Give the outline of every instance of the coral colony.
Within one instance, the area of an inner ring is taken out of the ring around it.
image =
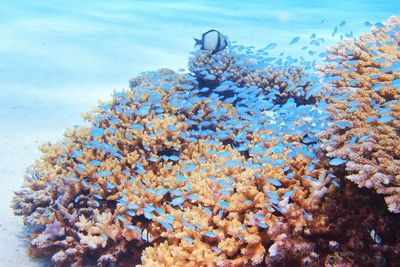
[[[269,53],[278,46],[273,43],[260,50],[232,43],[223,51],[213,54],[208,51],[195,51],[189,61],[190,73],[178,73],[165,69],[143,74],[130,81],[131,90],[114,93],[113,98],[84,116],[89,124],[66,131],[63,142],[42,146],[42,157],[28,173],[24,187],[16,193],[13,205],[16,214],[22,216],[29,229],[31,256],[50,259],[55,266],[387,266],[400,266],[400,144],[400,17],[393,17],[384,23],[370,24],[372,32],[355,39],[348,33],[339,45],[321,53],[314,51],[325,40],[311,34],[308,55],[317,55],[326,62],[317,70],[315,61],[287,56],[272,57]],[[294,45],[301,40],[297,36],[289,44]],[[340,29],[336,28],[332,35],[339,34]]]

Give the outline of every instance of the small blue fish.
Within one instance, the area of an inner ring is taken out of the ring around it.
[[[372,27],[373,26],[372,23],[368,22],[370,21],[365,21],[367,22],[364,22],[364,25],[367,27]]]
[[[165,188],[161,188],[161,189],[155,191],[155,195],[160,196],[161,196],[165,195],[168,191],[169,190]]]
[[[126,227],[130,230],[136,230],[140,235],[142,231],[139,227],[133,225],[127,225]]]
[[[144,210],[143,212],[146,219],[147,219],[151,220],[154,216],[151,211],[147,210]]]
[[[223,152],[219,152],[218,155],[220,157],[221,157],[225,158],[230,157],[230,153],[226,151],[221,151]]]
[[[295,177],[295,174],[294,173],[290,173],[285,176],[289,179],[291,179]]]
[[[194,242],[195,241],[191,238],[189,237],[185,237],[182,239],[189,243],[193,244]]]
[[[221,179],[219,179],[215,182],[217,182],[217,184],[223,187],[227,187],[233,189],[234,187],[233,185],[225,180]]]
[[[280,186],[282,185],[280,181],[274,178],[267,178],[266,180],[270,183],[274,185],[275,186]]]
[[[339,128],[344,129],[348,127],[353,127],[353,123],[348,121],[336,121],[335,123]]]
[[[291,190],[284,193],[283,196],[285,198],[290,198],[292,195],[296,190],[294,189],[295,190]]]
[[[305,217],[309,222],[310,220],[311,222],[312,218],[309,213],[308,213],[305,211],[303,211],[303,213]]]
[[[218,253],[221,253],[222,250],[221,249],[217,247],[213,247],[213,250]]]
[[[265,48],[266,49],[273,49],[277,47],[277,43],[272,43],[268,44]]]
[[[303,179],[313,182],[317,183],[320,182],[316,179],[310,176],[305,175],[301,177],[303,178],[301,179]]]
[[[191,223],[185,222],[184,220],[184,225],[189,228],[193,231],[195,231],[195,226]]]
[[[210,216],[212,215],[212,213],[210,209],[206,207],[205,209],[204,207],[204,211]]]
[[[91,187],[92,190],[100,190],[100,186],[98,185],[92,184]]]
[[[384,86],[379,84],[374,85],[372,88],[374,91],[379,91],[380,89],[384,88]]]
[[[220,199],[219,204],[222,209],[229,209],[230,205],[229,203],[223,200],[221,200]]]
[[[169,214],[164,217],[164,218],[168,223],[172,224],[173,223],[175,219],[174,216],[173,216]]]
[[[223,211],[221,210],[219,210],[218,215],[221,219],[223,215]]]
[[[224,166],[228,168],[232,168],[236,167],[241,166],[243,165],[241,161],[237,160],[229,160],[231,161],[226,161],[224,164]]]
[[[193,201],[199,200],[199,198],[198,194],[190,194],[192,195],[188,195],[186,198]]]
[[[257,225],[261,228],[265,229],[269,227],[268,226],[266,223],[261,222],[257,222]]]
[[[246,202],[245,203],[249,205],[253,204],[253,201],[249,199],[248,199],[244,201]]]
[[[230,195],[230,191],[226,189],[223,189],[219,192],[223,195]]]
[[[157,158],[153,157],[149,157],[151,158],[148,158],[148,160],[153,162],[157,162]]]
[[[189,164],[185,166],[184,171],[189,172],[191,172],[195,170],[197,166],[193,164]]]
[[[172,194],[170,195],[175,196],[181,196],[182,195],[182,191],[178,190],[179,189],[175,189],[169,192]]]
[[[367,140],[370,136],[369,135],[365,135],[359,138],[359,142],[363,142]]]
[[[161,220],[160,224],[168,231],[173,231],[173,227],[168,223],[166,222],[162,222]]]
[[[136,173],[141,174],[147,173],[146,172],[146,171],[143,167],[140,162],[136,162],[136,166],[137,168]]]
[[[349,142],[350,146],[351,145],[355,144],[357,140],[357,136],[353,136]]]
[[[391,111],[393,109],[391,108],[383,108],[379,110],[378,113],[381,114],[381,115]]]
[[[400,87],[400,78],[398,79],[396,79],[392,81],[392,87]]]
[[[101,137],[103,135],[104,131],[104,129],[103,128],[93,127],[91,129],[91,136],[94,137]]]
[[[163,209],[159,207],[157,207],[156,206],[155,211],[158,215],[163,215],[165,213]]]
[[[188,179],[184,176],[179,174],[177,174],[176,183],[182,182],[186,182],[187,180]]]
[[[332,37],[334,37],[338,31],[338,27],[335,27],[332,33]]]
[[[392,116],[383,116],[379,118],[378,121],[378,122],[383,123],[387,123],[393,121],[395,118]]]
[[[260,146],[256,145],[258,146],[253,146],[255,147],[251,148],[249,152],[256,155],[261,155],[265,153],[266,151],[266,149],[264,147]]]
[[[170,203],[171,205],[176,206],[181,205],[185,200],[185,198],[181,197],[180,197],[173,199]]]
[[[369,117],[365,119],[365,121],[366,123],[370,123],[376,121],[376,118],[374,117]]]
[[[347,162],[346,160],[339,158],[334,158],[330,160],[329,163],[331,165],[336,166],[341,165]]]
[[[204,232],[204,236],[205,235],[209,237],[213,238],[217,237],[217,234],[213,232],[209,231],[205,231],[207,232]]]
[[[135,217],[136,216],[136,212],[132,211],[133,210],[129,210],[125,212],[127,213],[126,214],[132,217]]]
[[[108,170],[103,170],[105,171],[97,172],[96,174],[102,177],[107,177],[111,175],[112,173],[112,172]]]
[[[300,38],[301,37],[296,37],[292,39],[289,44],[292,45],[290,44],[294,44],[298,42],[299,42]]]
[[[278,199],[279,199],[279,195],[277,193],[273,192],[267,192],[266,194],[269,198]]]
[[[76,158],[82,156],[83,153],[81,152],[83,151],[77,150],[74,149],[72,155],[73,158]]]

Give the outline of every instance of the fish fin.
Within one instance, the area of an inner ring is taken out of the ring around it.
[[[203,34],[203,38],[204,36],[205,35],[206,35],[211,32],[215,32],[219,33],[217,30],[213,29],[212,29],[204,33]]]
[[[195,41],[195,45],[193,46],[202,45],[202,40],[194,38],[193,38]]]

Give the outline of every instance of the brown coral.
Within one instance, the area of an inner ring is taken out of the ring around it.
[[[43,147],[43,160],[38,161],[32,174],[35,179],[28,179],[25,188],[17,193],[14,206],[18,214],[24,216],[27,225],[37,227],[38,231],[32,234],[31,243],[33,254],[40,257],[51,257],[54,265],[79,264],[89,259],[96,260],[99,265],[125,262],[131,255],[132,249],[141,254],[142,266],[167,265],[207,264],[225,266],[257,265],[262,263],[267,250],[266,246],[285,233],[300,233],[309,222],[305,213],[313,213],[317,209],[327,181],[321,163],[314,168],[306,169],[311,163],[311,158],[300,155],[289,155],[291,150],[282,146],[280,154],[271,149],[281,143],[274,139],[262,136],[270,133],[262,124],[257,128],[245,128],[255,126],[252,121],[244,121],[233,128],[231,123],[241,118],[232,105],[209,97],[192,96],[183,90],[182,84],[196,86],[190,78],[162,70],[141,76],[131,83],[133,87],[131,92],[116,93],[111,101],[102,104],[91,113],[84,115],[91,125],[67,131],[63,143]],[[293,175],[288,178],[281,166],[284,162]],[[173,256],[190,252],[193,256],[189,259]],[[246,150],[236,151],[235,145],[243,145],[248,142]],[[242,141],[236,137],[242,130],[245,134]],[[292,140],[300,141],[298,135],[293,135]],[[315,180],[302,180],[303,175]],[[165,257],[160,257],[159,253],[165,253]]]
[[[215,55],[211,56],[209,52],[202,52],[189,60],[189,69],[197,78],[201,86],[206,86],[214,89],[225,82],[232,82],[238,87],[250,88],[255,87],[260,88],[260,94],[268,96],[277,104],[282,104],[286,103],[288,99],[293,98],[298,105],[314,103],[320,97],[316,94],[307,95],[308,90],[318,81],[311,78],[303,68],[299,66],[278,66],[270,63],[264,64],[257,63],[253,57],[246,57],[234,56],[236,52],[230,51],[224,51]],[[231,96],[235,93],[223,91],[225,95]],[[258,64],[267,66],[259,68]]]
[[[101,104],[85,117],[88,121],[87,125],[67,131],[62,142],[42,147],[43,155],[27,177],[25,187],[15,194],[14,209],[34,231],[30,234],[32,254],[37,257],[50,258],[55,266],[80,266],[86,264],[132,266],[314,266],[367,262],[373,264],[397,264],[399,238],[397,234],[391,237],[389,233],[399,226],[395,216],[371,205],[379,198],[367,196],[343,180],[343,169],[330,167],[315,134],[326,127],[327,115],[317,101],[319,96],[307,98],[302,90],[311,88],[314,77],[310,79],[299,69],[250,68],[255,62],[223,52],[215,55],[202,54],[192,62],[193,74],[179,74],[166,69],[141,75],[130,82],[131,91],[114,93],[112,100]],[[336,127],[321,136],[333,134]],[[362,225],[363,232],[357,232],[357,225]],[[330,149],[328,140],[323,149]],[[224,75],[228,72],[235,72],[234,76]],[[383,241],[378,244],[377,234]],[[354,209],[360,209],[361,213],[354,213]],[[341,181],[343,186],[334,186]]]
[[[330,103],[328,108],[334,121],[330,130],[320,135],[326,142],[324,146],[328,152],[327,156],[336,157],[348,160],[346,164],[347,178],[362,187],[374,188],[379,194],[384,194],[389,210],[396,213],[400,212],[400,87],[397,83],[400,76],[398,64],[400,57],[399,45],[400,41],[400,21],[399,17],[393,17],[382,27],[372,29],[372,33],[362,35],[357,41],[346,41],[328,51],[328,64],[323,70],[329,81],[329,90],[333,90],[328,99]]]

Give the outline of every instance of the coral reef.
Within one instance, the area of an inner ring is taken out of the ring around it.
[[[345,41],[330,49],[327,56],[328,62],[323,71],[328,83],[328,110],[335,122],[329,130],[320,135],[324,142],[324,147],[329,157],[336,157],[344,160],[346,169],[349,174],[345,177],[362,187],[373,188],[380,194],[384,194],[389,211],[400,213],[400,67],[399,63],[400,57],[399,45],[400,41],[400,21],[399,17],[393,17],[386,23],[372,29],[372,33],[365,34],[355,41]]]
[[[50,259],[54,266],[313,266],[357,265],[366,262],[377,266],[398,264],[400,236],[389,234],[399,228],[398,215],[387,212],[380,196],[355,187],[346,177],[347,173],[337,163],[339,156],[328,150],[336,147],[331,139],[336,130],[325,109],[327,103],[322,99],[320,77],[304,66],[297,66],[292,59],[273,61],[254,53],[247,57],[232,49],[212,55],[206,52],[197,53],[189,62],[191,73],[179,74],[167,69],[145,73],[131,80],[129,91],[115,92],[111,100],[101,104],[85,116],[86,125],[67,130],[61,142],[42,146],[42,156],[27,174],[23,188],[15,194],[13,205],[16,214],[22,216],[25,224],[32,229],[30,235],[31,255]],[[337,99],[332,95],[328,99],[331,113]],[[327,67],[324,75],[331,76]]]
[[[86,117],[90,125],[68,131],[62,143],[43,147],[44,156],[36,165],[24,189],[17,193],[15,205],[16,213],[24,216],[26,224],[40,229],[32,235],[31,245],[36,256],[51,257],[54,265],[81,264],[89,254],[98,264],[117,263],[132,255],[126,253],[134,247],[139,251],[144,249],[141,260],[143,266],[170,266],[172,261],[177,266],[184,266],[188,261],[202,265],[254,265],[263,262],[265,251],[263,243],[272,242],[283,232],[300,232],[308,223],[308,216],[316,210],[330,180],[322,166],[305,146],[298,142],[301,132],[285,134],[285,138],[269,131],[277,126],[261,119],[258,124],[243,113],[238,113],[232,104],[219,101],[217,96],[198,97],[170,83],[179,80],[179,75],[162,70],[144,75],[132,81],[133,88],[131,92],[116,93],[112,101],[101,105]],[[187,253],[192,252],[192,258],[178,258],[171,256],[178,252]],[[300,114],[294,103],[291,109]],[[172,85],[170,90],[165,89],[166,85]],[[251,112],[262,112],[253,108]],[[298,150],[304,153],[292,153]]]
[[[280,60],[271,63],[269,58],[254,55],[250,57],[238,54],[234,51],[224,51],[211,57],[208,52],[200,51],[195,56],[189,59],[189,69],[195,75],[201,86],[206,86],[216,90],[213,91],[230,98],[234,96],[236,87],[241,88],[258,88],[262,94],[270,99],[275,103],[280,104],[286,103],[288,99],[292,99],[298,104],[307,104],[314,103],[321,96],[314,91],[319,86],[318,77],[307,74],[301,65],[292,65],[293,61],[288,60],[284,62]],[[258,60],[253,60],[255,56]]]

